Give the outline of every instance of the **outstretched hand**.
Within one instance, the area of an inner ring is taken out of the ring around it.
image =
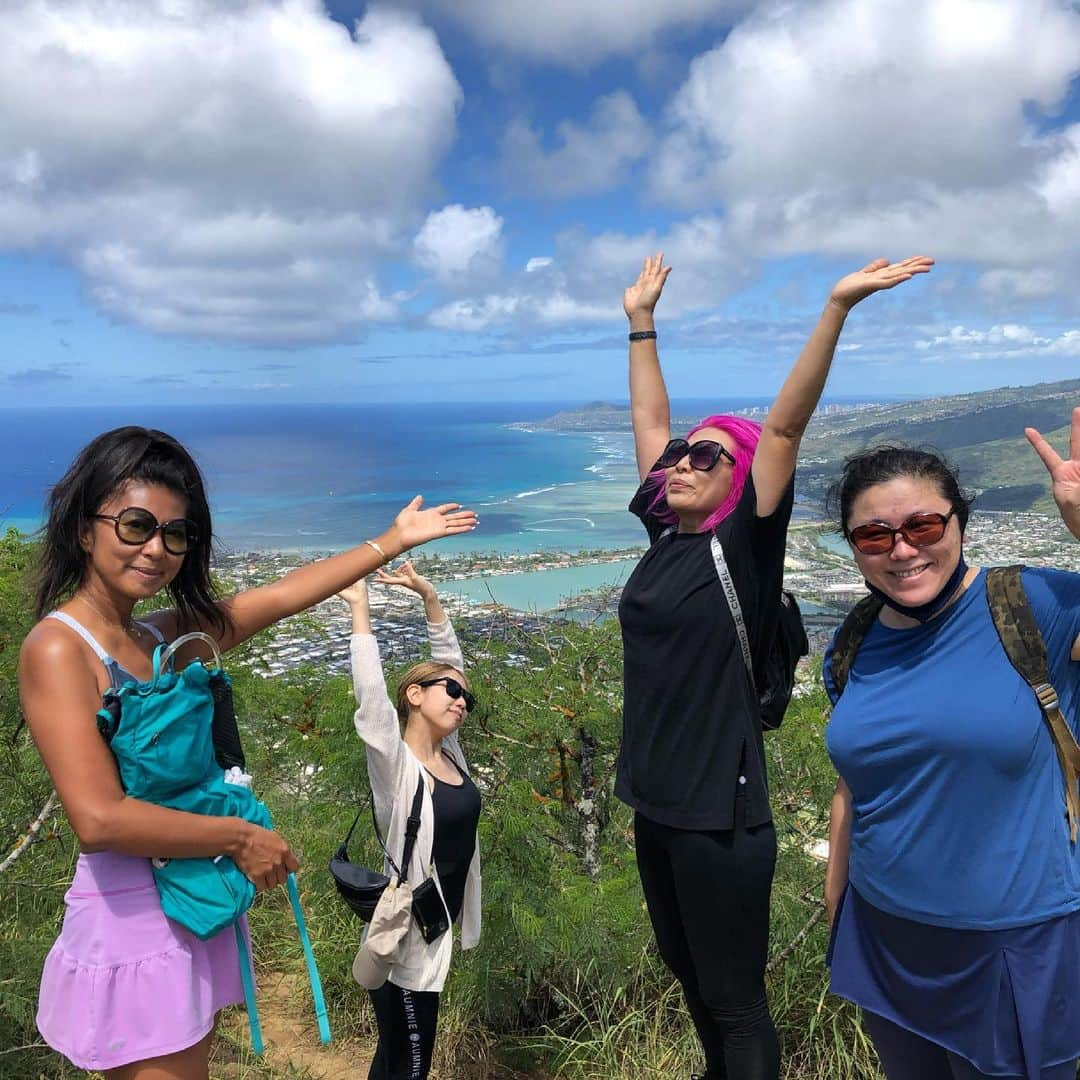
[[[1080,407],[1073,408],[1071,425],[1069,457],[1064,460],[1035,428],[1025,428],[1025,435],[1046,467],[1052,480],[1052,493],[1063,519],[1072,532],[1080,540]]]
[[[422,598],[426,598],[435,594],[435,587],[430,581],[417,573],[411,561],[407,561],[397,568],[391,571],[381,569],[377,571],[376,580],[381,584],[399,586],[415,593]]]
[[[642,269],[636,281],[624,291],[624,311],[632,321],[637,315],[651,317],[672,267],[663,267],[663,253],[659,252],[654,256],[645,258]]]
[[[438,538],[469,532],[477,526],[478,518],[474,511],[461,509],[459,503],[445,503],[429,509],[422,509],[423,497],[418,495],[403,508],[396,517],[391,530],[396,533],[400,548],[403,551]]]
[[[916,275],[929,272],[934,263],[934,259],[924,256],[915,256],[893,264],[883,258],[876,259],[863,268],[844,277],[834,285],[828,301],[847,312],[856,304],[875,292],[890,289]]]

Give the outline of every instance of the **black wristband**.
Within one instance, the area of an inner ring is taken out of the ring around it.
[[[648,330],[644,331],[633,331],[629,333],[629,342],[648,340],[653,340],[657,338],[657,332],[654,330]]]

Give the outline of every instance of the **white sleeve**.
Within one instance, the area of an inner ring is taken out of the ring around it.
[[[388,695],[376,639],[372,634],[353,634],[350,639],[350,656],[354,692],[358,707],[354,715],[354,723],[357,733],[367,747],[368,773],[379,819],[386,821],[400,785],[401,776],[407,766],[407,752],[400,733],[397,712]]]

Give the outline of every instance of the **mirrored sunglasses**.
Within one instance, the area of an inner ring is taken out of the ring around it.
[[[946,514],[934,513],[920,513],[909,516],[900,526],[893,528],[883,523],[874,522],[859,526],[847,533],[847,538],[858,551],[865,554],[884,554],[893,550],[898,534],[910,546],[920,548],[940,541],[944,535],[948,522],[955,513],[955,509]]]
[[[475,709],[476,701],[475,696],[455,679],[447,676],[443,676],[422,681],[417,684],[422,687],[427,687],[441,683],[445,688],[448,697],[453,700],[463,697],[467,713]]]
[[[657,462],[657,468],[671,468],[688,455],[692,469],[699,471],[710,471],[722,457],[727,459],[731,464],[735,465],[735,458],[722,444],[714,440],[701,440],[691,444],[687,439],[678,438],[670,440]]]
[[[173,519],[160,524],[150,511],[140,507],[128,507],[115,515],[95,514],[93,518],[113,522],[116,536],[123,543],[135,546],[146,544],[157,532],[161,533],[162,543],[166,551],[174,555],[185,555],[198,541],[198,531],[194,522],[185,518]]]

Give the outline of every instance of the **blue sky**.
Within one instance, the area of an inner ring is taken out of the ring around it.
[[[675,269],[658,312],[662,360],[675,396],[765,396],[777,387],[836,277],[878,256],[934,255],[934,274],[864,303],[851,317],[828,390],[842,396],[926,395],[1074,377],[1080,372],[1080,9],[1065,0],[810,0],[793,3],[699,0],[399,0],[378,5],[318,0],[8,0],[0,47],[0,405],[223,400],[260,402],[625,398],[625,327],[620,295],[646,253],[662,247]]]

